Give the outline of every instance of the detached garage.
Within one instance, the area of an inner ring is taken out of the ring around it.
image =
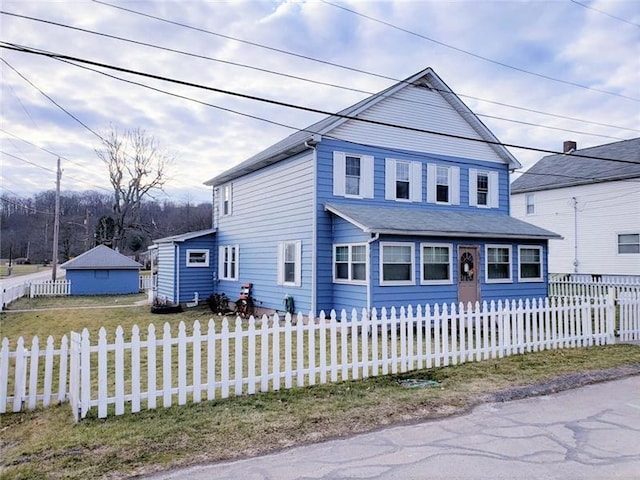
[[[127,257],[104,245],[100,245],[59,266],[66,271],[66,277],[70,282],[71,295],[129,294],[139,293],[139,272],[143,265]]]

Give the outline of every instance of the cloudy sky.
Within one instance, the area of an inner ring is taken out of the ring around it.
[[[327,111],[338,111],[430,66],[503,142],[536,149],[560,150],[564,140],[576,140],[580,148],[640,137],[640,0],[465,1],[314,1],[62,1],[1,1],[1,45],[15,44],[216,89],[220,92],[2,48],[1,180],[3,195],[25,197],[54,186],[56,157],[62,157],[62,190],[110,191],[106,169],[94,152],[107,130],[140,128],[176,157],[166,191],[157,198],[181,202],[209,201],[211,191],[201,183],[321,117],[307,111],[236,97],[231,92]],[[526,168],[545,154],[528,149],[509,148]]]

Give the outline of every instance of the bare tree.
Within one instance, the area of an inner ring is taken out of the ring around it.
[[[126,232],[131,229],[146,230],[141,221],[141,203],[144,197],[150,196],[154,190],[161,190],[168,179],[168,170],[174,159],[163,149],[159,146],[157,141],[143,130],[139,129],[127,129],[122,133],[112,126],[108,133],[103,137],[102,148],[96,150],[96,154],[108,168],[110,181],[114,191],[114,199],[113,208],[115,227],[113,242],[113,248],[121,248]]]

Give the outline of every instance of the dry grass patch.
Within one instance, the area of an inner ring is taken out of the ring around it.
[[[74,425],[68,405],[26,413],[2,415],[2,477],[7,479],[28,478],[119,478],[173,467],[261,454],[294,445],[360,433],[395,423],[435,418],[466,409],[495,392],[548,380],[562,375],[591,372],[633,364],[640,365],[640,346],[616,345],[572,350],[540,352],[487,361],[339,383],[245,396],[150,411],[98,420],[94,409],[85,421]],[[400,382],[407,379],[438,381],[437,388],[402,388]]]

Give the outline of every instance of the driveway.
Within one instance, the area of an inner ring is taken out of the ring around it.
[[[156,480],[182,479],[197,480],[211,479],[276,480],[331,479],[387,479],[391,480],[432,479],[598,479],[640,479],[640,375],[550,395],[503,403],[484,404],[466,415],[418,424],[391,428],[350,438],[294,448],[268,456],[173,471],[146,478]]]
[[[0,289],[9,288],[16,285],[19,285],[33,281],[44,280],[51,280],[52,270],[51,268],[44,268],[40,271],[35,273],[25,275],[13,276],[8,276],[0,278]],[[61,274],[60,270],[57,270],[57,277],[60,278]]]

